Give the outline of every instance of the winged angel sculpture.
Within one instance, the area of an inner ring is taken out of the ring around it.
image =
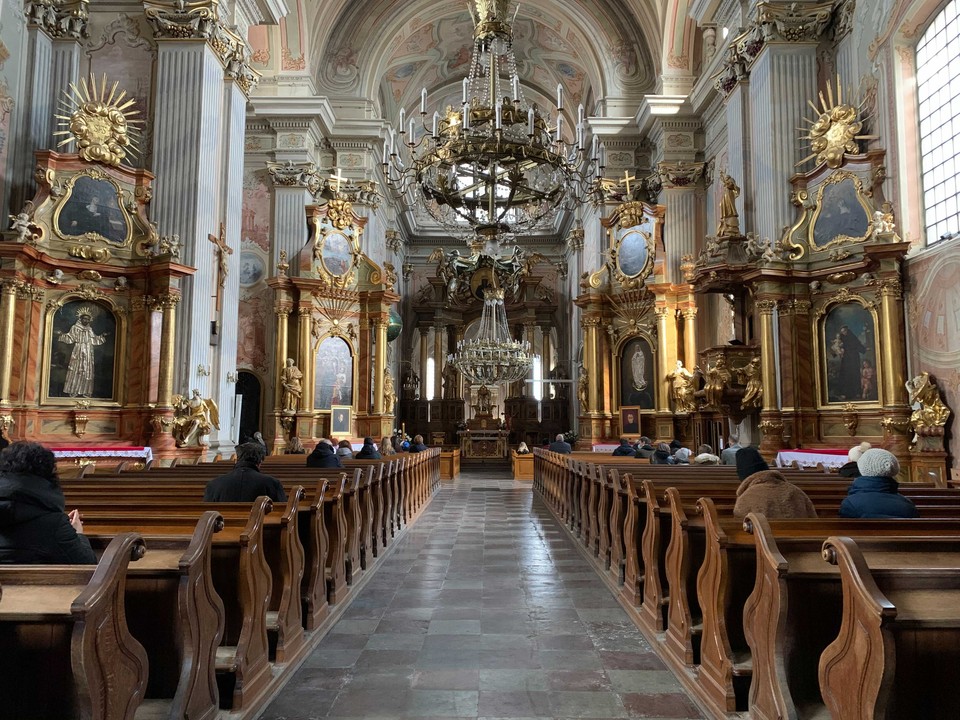
[[[175,417],[171,431],[178,447],[199,446],[204,446],[203,438],[214,429],[220,430],[219,408],[217,404],[212,398],[202,399],[199,390],[194,389],[189,400],[181,395],[175,395],[173,399]]]

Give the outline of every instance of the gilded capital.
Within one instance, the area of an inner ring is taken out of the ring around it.
[[[89,38],[88,25],[89,18],[88,5],[88,0],[28,0],[24,7],[24,14],[29,24],[42,29],[53,38],[61,39],[68,38],[79,40]]]
[[[771,316],[777,307],[777,301],[772,299],[760,299],[755,301],[754,307],[759,313]]]
[[[814,4],[792,2],[761,2],[757,4],[757,23],[761,30],[765,41],[806,42],[817,42],[832,20],[833,2]]]

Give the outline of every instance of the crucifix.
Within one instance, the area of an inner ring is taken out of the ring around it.
[[[218,285],[219,289],[216,295],[216,309],[218,313],[222,309],[223,291],[227,278],[229,269],[228,264],[228,257],[233,254],[233,249],[227,245],[225,233],[225,223],[221,222],[219,228],[219,236],[208,235],[208,239],[216,246],[216,253],[218,261]]]
[[[631,192],[630,187],[630,182],[636,180],[636,177],[629,174],[629,171],[625,171],[624,174],[624,179],[623,177],[625,188],[626,194],[629,198]]]
[[[331,176],[329,179],[335,182],[334,190],[338,194],[341,190],[341,183],[348,182],[348,178],[343,176],[340,168],[336,168],[336,174]]]

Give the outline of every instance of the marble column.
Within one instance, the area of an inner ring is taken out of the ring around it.
[[[664,245],[666,249],[665,270],[667,281],[676,284],[685,283],[680,267],[683,257],[696,255],[705,232],[702,182],[705,166],[703,162],[680,162],[674,163],[662,162],[656,167],[662,186],[660,201],[666,208],[666,220],[664,224]]]
[[[301,306],[297,308],[298,316],[298,363],[302,374],[303,394],[301,406],[301,410],[304,414],[312,415],[314,408],[314,362],[311,344],[312,320],[312,307],[306,306]]]
[[[317,168],[312,162],[296,163],[289,162],[284,164],[270,163],[267,168],[274,184],[274,207],[272,229],[273,238],[272,253],[274,265],[278,262],[280,251],[286,251],[289,263],[295,263],[297,255],[306,244],[309,238],[309,232],[305,216],[305,207],[315,201],[313,195],[319,187],[321,182]]]
[[[10,203],[12,210],[17,211],[34,197],[36,189],[34,151],[50,147],[56,103],[53,93],[54,82],[53,69],[53,43],[46,31],[30,17],[24,42],[25,56],[22,97],[23,107],[19,133],[14,142],[12,150],[15,154],[15,167]]]
[[[717,170],[723,170],[736,181],[739,186],[745,190],[752,188],[752,151],[750,113],[750,95],[748,82],[740,81],[735,84],[727,96],[725,109],[727,122],[727,166]],[[754,204],[751,192],[742,192],[736,200],[736,206],[741,219],[741,232],[747,232],[753,229]],[[716,232],[716,227],[707,227],[708,233],[713,236]]]
[[[277,306],[275,309],[276,335],[274,362],[275,371],[273,379],[275,387],[279,388],[281,384],[281,375],[289,355],[288,319],[291,311],[288,307]],[[281,412],[282,393],[274,392],[274,398],[275,412]],[[297,363],[302,375],[303,371],[303,364]],[[300,406],[303,407],[303,396],[302,394]]]
[[[598,318],[584,318],[583,322],[584,342],[584,351],[583,355],[584,365],[587,375],[587,400],[588,408],[580,408],[579,415],[593,414],[599,412],[600,397],[599,392],[601,369],[598,356],[599,350],[599,328],[600,322]]]
[[[777,302],[771,299],[759,299],[753,304],[759,316],[759,331],[760,339],[763,395],[762,406],[762,411],[775,411],[779,409],[779,403],[777,387],[776,349],[777,341],[774,323],[774,313],[776,312]]]
[[[880,282],[879,293],[881,302],[880,307],[880,320],[881,354],[883,365],[882,380],[883,406],[902,410],[907,404],[905,387],[906,377],[903,343],[896,341],[901,338],[904,325],[903,302],[903,289],[899,278],[887,278]]]

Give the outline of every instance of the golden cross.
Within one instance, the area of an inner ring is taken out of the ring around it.
[[[339,193],[341,189],[341,182],[347,182],[349,178],[342,176],[341,169],[337,168],[336,174],[330,177],[330,180],[335,181],[336,184],[334,188],[335,192]]]
[[[636,176],[630,176],[628,171],[624,171],[624,181],[626,193],[629,197],[630,193],[630,185],[631,181],[636,180]]]

